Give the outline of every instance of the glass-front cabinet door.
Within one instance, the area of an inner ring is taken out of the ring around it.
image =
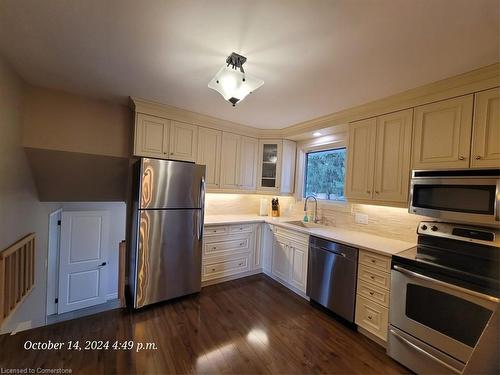
[[[260,190],[279,191],[280,183],[281,166],[282,142],[281,140],[260,140],[259,145],[259,180],[258,187]]]

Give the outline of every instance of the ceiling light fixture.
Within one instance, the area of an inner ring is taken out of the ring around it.
[[[323,135],[319,132],[314,132],[313,135],[315,137],[316,137]]]
[[[264,84],[264,81],[245,73],[243,66],[247,59],[243,56],[233,52],[226,60],[226,65],[222,67],[208,84],[208,87],[217,91],[228,101],[234,106],[245,98],[249,94]]]

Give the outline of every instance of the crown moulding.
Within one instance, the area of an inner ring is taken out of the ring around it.
[[[390,96],[353,107],[303,122],[281,129],[260,129],[179,108],[172,106],[134,97],[130,97],[130,106],[135,112],[147,114],[230,132],[257,138],[272,138],[299,139],[312,138],[312,132],[359,120],[381,115],[438,101],[485,90],[500,86],[500,62],[454,76],[415,88]]]

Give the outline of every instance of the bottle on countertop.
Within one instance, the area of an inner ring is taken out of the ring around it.
[[[279,202],[278,198],[273,198],[272,201],[272,217],[279,217],[280,215],[280,209]]]

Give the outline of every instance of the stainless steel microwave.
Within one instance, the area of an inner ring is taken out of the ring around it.
[[[412,171],[410,190],[409,212],[415,214],[452,221],[490,225],[499,225],[500,219],[500,169],[467,169],[465,170],[416,170]]]

